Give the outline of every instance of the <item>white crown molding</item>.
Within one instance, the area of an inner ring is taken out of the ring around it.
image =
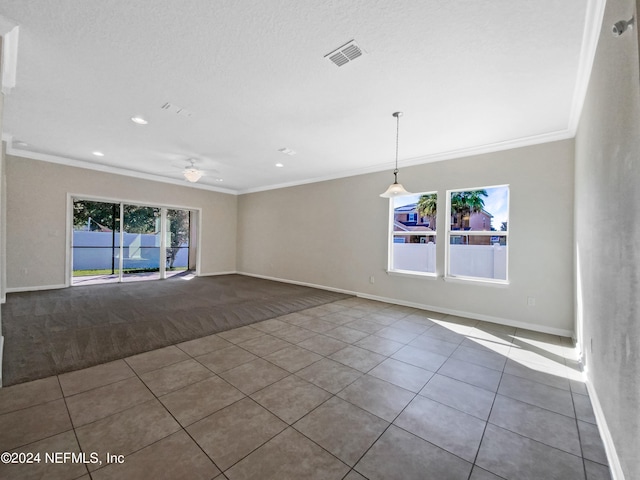
[[[484,145],[417,157],[399,162],[400,168],[471,156],[484,154],[507,150],[570,139],[575,137],[575,132],[567,129],[538,135]],[[393,170],[393,163],[379,165],[341,172],[337,174],[284,183],[239,190],[238,194],[254,193],[326,181],[389,170]]]
[[[8,95],[16,84],[16,76],[17,66],[18,48],[19,26],[13,22],[0,15],[0,37],[2,37],[2,64],[0,67],[1,71],[0,88],[3,94]]]
[[[606,4],[606,0],[594,0],[587,3],[587,10],[585,18],[585,28],[583,34],[581,51],[579,57],[578,70],[572,103],[570,113],[568,129],[572,132],[572,137],[576,134],[583,108],[587,92],[603,21]]]
[[[85,161],[47,154],[14,148],[11,143],[12,139],[12,134],[2,134],[2,140],[7,142],[7,155],[15,156],[80,168],[136,178],[186,187],[234,195],[238,195],[236,190],[220,188],[197,183],[190,183],[183,180],[179,180],[156,175],[99,164],[90,163]]]
[[[7,154],[17,156],[75,167],[99,171],[183,186],[236,195],[246,194],[304,185],[314,183],[385,171],[392,168],[391,164],[381,164],[363,168],[341,172],[337,174],[240,190],[227,189],[199,184],[185,184],[185,182],[156,175],[143,173],[59,156],[17,149],[12,146],[13,135],[4,132],[1,139],[7,143]],[[456,150],[418,157],[399,162],[399,167],[406,167],[447,160],[519,148],[569,139],[574,137],[575,133],[568,130],[561,130],[544,134],[475,147]]]
[[[7,154],[27,158],[70,166],[143,179],[234,195],[246,194],[279,189],[373,173],[389,170],[391,164],[380,164],[369,167],[340,172],[336,174],[290,182],[238,190],[220,188],[197,183],[187,184],[183,181],[145,173],[53,155],[14,148],[12,144],[13,135],[4,132],[1,139],[7,143]],[[576,133],[569,130],[561,130],[544,134],[474,147],[456,150],[418,157],[399,162],[399,167],[406,167],[447,160],[484,154],[570,139],[574,137]]]

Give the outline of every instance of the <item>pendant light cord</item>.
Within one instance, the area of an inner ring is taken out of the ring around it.
[[[396,118],[397,122],[396,129],[396,145],[395,166],[395,170],[393,171],[394,177],[394,183],[390,185],[386,191],[380,195],[380,197],[387,198],[393,198],[397,196],[411,195],[402,185],[398,183],[398,178],[399,146],[399,120],[401,115],[402,117],[402,112],[395,112],[392,116]]]
[[[402,116],[402,112],[395,112],[392,116],[396,117],[397,123],[396,144],[395,166],[394,174],[395,182],[393,182],[397,184],[398,165],[399,147],[399,126],[400,116]]]

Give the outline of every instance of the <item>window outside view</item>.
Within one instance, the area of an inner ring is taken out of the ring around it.
[[[436,274],[436,229],[437,193],[432,192],[417,194],[393,198],[393,220],[390,259],[390,271],[407,272],[421,274]]]
[[[467,190],[448,191],[448,197],[451,208],[450,225],[447,233],[448,259],[447,275],[451,277],[465,277],[500,282],[507,282],[507,265],[508,261],[507,250],[508,226],[509,186],[497,186]]]
[[[99,283],[146,279],[159,279],[163,254],[161,246],[162,233],[161,222],[162,208],[117,203],[82,200],[73,200],[73,284]],[[166,209],[166,222],[164,264],[165,277],[187,270],[189,261],[190,211],[184,210]],[[119,230],[123,221],[123,233]]]
[[[449,227],[447,231],[447,276],[492,281],[502,283],[507,281],[507,254],[509,186],[493,186],[465,190],[447,191],[447,197],[451,210]],[[432,276],[436,275],[436,237],[437,203],[438,197],[436,192],[425,192],[416,194],[392,198],[393,217],[391,231],[389,261],[389,271],[403,273]]]

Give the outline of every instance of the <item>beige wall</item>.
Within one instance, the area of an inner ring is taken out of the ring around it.
[[[5,303],[6,276],[5,261],[5,215],[6,193],[5,170],[5,143],[1,141],[4,100],[4,94],[0,92],[0,303]],[[2,335],[2,320],[0,314],[0,389],[2,386],[2,366],[4,338]],[[0,37],[0,50],[2,45],[2,40]],[[0,62],[2,55],[0,52]]]
[[[5,266],[6,256],[6,203],[6,161],[5,157],[6,143],[0,140],[0,303],[4,303],[6,299],[6,270]],[[2,132],[4,101],[4,94],[0,92],[0,139]],[[0,320],[0,336],[2,332],[1,329],[1,317]],[[0,49],[3,42],[0,37]],[[1,52],[0,57],[1,60]],[[1,365],[1,357],[0,362]]]
[[[615,2],[607,2],[603,25],[582,117],[576,140],[576,170],[575,185],[576,197],[577,319],[588,377],[604,417],[598,419],[601,428],[606,424],[610,433],[609,439],[618,454],[620,465],[613,465],[616,474],[620,468],[627,480],[640,479],[640,416],[638,409],[640,398],[640,99],[637,33],[636,28],[617,38],[611,34],[612,25],[619,20],[627,20],[634,15],[634,0],[623,0]]]
[[[239,196],[238,244],[240,272],[324,286],[431,307],[443,311],[454,311],[511,323],[525,324],[540,330],[569,334],[573,330],[573,141],[569,140],[536,146],[401,169],[400,180],[410,192],[439,191],[439,211],[445,211],[445,190],[452,189],[510,184],[509,286],[503,287],[446,282],[442,279],[412,278],[387,274],[387,235],[389,208],[388,201],[378,196],[393,179],[391,171]],[[438,273],[443,273],[445,214],[438,217]],[[527,307],[527,296],[536,297],[536,306]],[[372,275],[376,283],[369,283]]]
[[[7,178],[7,288],[12,289],[42,288],[65,285],[67,193],[73,194],[171,206],[202,209],[201,254],[200,274],[205,275],[236,270],[236,238],[237,196],[133,178],[17,157],[7,156],[6,168]]]

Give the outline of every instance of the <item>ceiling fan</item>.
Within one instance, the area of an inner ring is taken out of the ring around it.
[[[192,183],[197,182],[204,175],[203,171],[195,167],[195,159],[189,159],[190,165],[187,165],[182,172],[186,180]]]
[[[207,177],[207,183],[212,181],[217,183],[224,181],[220,177],[220,172],[216,168],[216,162],[207,157],[192,153],[187,154],[183,153],[178,154],[162,152],[158,152],[157,156],[167,162],[171,169],[156,171],[156,173],[173,177],[181,176],[185,180],[191,183],[196,183],[204,177]]]

